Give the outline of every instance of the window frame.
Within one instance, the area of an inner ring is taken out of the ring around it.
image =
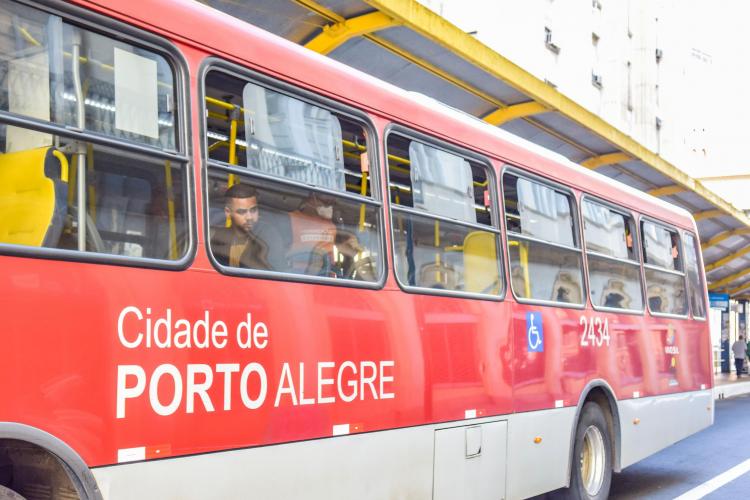
[[[583,254],[585,252],[580,213],[576,193],[571,187],[548,178],[528,171],[514,165],[506,163],[500,173],[500,193],[502,198],[503,222],[507,216],[504,179],[507,173],[531,182],[536,182],[570,197],[571,205],[571,210],[573,237],[578,239],[579,248],[570,247],[517,233],[505,230],[506,248],[506,254],[508,259],[507,268],[510,269],[510,241],[511,235],[520,239],[570,251],[577,251],[581,257],[582,296],[584,297],[582,304],[577,304],[541,299],[519,297],[513,289],[511,280],[510,288],[514,298],[519,303],[524,304],[546,306],[580,310],[585,310],[589,302],[587,262]]]
[[[682,240],[683,252],[685,252],[685,247],[688,239],[684,236],[690,236],[693,240],[695,246],[694,249],[696,252],[696,265],[698,266],[697,273],[700,281],[701,289],[700,290],[703,302],[705,314],[704,316],[696,316],[688,299],[688,303],[690,316],[693,320],[706,322],[708,318],[708,313],[710,306],[704,293],[706,287],[705,274],[702,257],[702,252],[700,248],[700,241],[692,230],[683,230],[681,236]],[[687,286],[686,290],[689,294],[689,283],[687,265],[686,259],[684,259],[685,274],[686,286]]]
[[[645,301],[647,308],[651,316],[678,319],[688,319],[690,315],[690,308],[687,295],[687,280],[684,262],[684,256],[680,256],[683,267],[683,271],[670,270],[651,264],[647,264],[645,252],[643,252],[642,261],[643,277],[644,283]],[[647,269],[682,277],[683,284],[685,288],[686,298],[685,314],[681,314],[654,312],[648,303],[648,282],[646,276]],[[643,224],[646,222],[653,224],[674,233],[679,237],[678,248],[682,249],[683,245],[682,234],[682,229],[653,217],[647,215],[641,214],[638,223],[638,230],[642,246],[644,240],[642,236],[643,228]]]
[[[76,262],[171,270],[185,270],[191,265],[197,251],[195,221],[195,198],[194,165],[190,130],[192,121],[189,97],[189,73],[187,60],[171,40],[116,19],[74,5],[53,0],[7,0],[11,3],[19,4],[61,18],[64,22],[117,41],[122,41],[150,51],[164,58],[172,70],[175,88],[175,140],[178,150],[166,149],[75,127],[37,119],[8,111],[0,110],[0,124],[8,125],[46,133],[69,139],[121,150],[159,160],[168,160],[182,165],[185,178],[183,182],[185,210],[186,247],[182,256],[176,260],[129,256],[73,249],[37,247],[5,243],[0,243],[0,255],[41,258]]]
[[[414,294],[446,297],[467,298],[499,302],[505,300],[508,289],[505,272],[505,258],[501,255],[503,248],[502,240],[503,228],[498,202],[497,175],[491,160],[485,156],[463,147],[452,144],[437,137],[419,131],[396,122],[387,124],[384,131],[383,146],[386,160],[388,154],[388,141],[392,133],[404,139],[415,141],[475,163],[485,168],[490,199],[490,213],[496,222],[491,226],[463,221],[430,213],[424,210],[398,205],[392,202],[389,188],[385,197],[388,207],[391,256],[394,260],[393,275],[399,287],[405,292]],[[399,278],[395,268],[395,254],[394,211],[445,222],[496,234],[496,248],[500,289],[497,295],[493,294],[431,288],[405,284]],[[384,173],[386,185],[390,183],[390,167],[385,160]]]
[[[381,165],[379,157],[379,135],[369,115],[365,112],[322,95],[262,73],[243,65],[213,55],[207,57],[201,62],[198,73],[198,100],[201,110],[199,121],[203,207],[203,225],[204,249],[212,265],[219,273],[229,276],[243,277],[364,289],[382,289],[387,281],[388,271],[385,237],[385,223],[381,185]],[[308,275],[289,272],[223,266],[215,258],[210,248],[209,203],[208,182],[210,168],[228,174],[234,174],[244,179],[253,178],[281,187],[282,192],[285,187],[318,193],[336,198],[363,203],[368,206],[375,207],[380,223],[377,231],[378,241],[380,278],[374,282],[351,279]],[[360,125],[368,134],[369,178],[371,197],[332,190],[261,172],[245,166],[235,166],[209,158],[208,149],[207,121],[205,112],[206,78],[211,71],[218,71],[241,80],[330,111]]]
[[[640,231],[638,231],[638,222],[635,213],[628,209],[615,203],[600,198],[587,193],[583,193],[580,199],[579,213],[581,214],[581,226],[582,246],[584,250],[586,262],[586,276],[589,283],[589,293],[588,298],[594,310],[619,314],[627,314],[639,316],[644,316],[646,308],[647,297],[645,295],[645,277],[642,266],[643,264],[643,257],[640,244]],[[626,263],[637,267],[640,283],[642,306],[640,310],[614,308],[596,305],[592,299],[590,293],[590,268],[588,258],[589,254],[615,262]],[[587,201],[598,204],[603,207],[628,218],[632,221],[633,247],[635,251],[637,260],[622,259],[597,252],[586,250],[585,221],[583,214],[583,203]]]

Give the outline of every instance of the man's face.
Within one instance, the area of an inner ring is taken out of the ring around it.
[[[259,217],[259,209],[256,196],[249,198],[231,198],[228,206],[225,206],[225,213],[231,220],[232,226],[245,233],[249,233],[257,222]]]

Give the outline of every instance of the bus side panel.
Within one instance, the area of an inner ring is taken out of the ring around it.
[[[570,455],[570,432],[574,427],[576,415],[576,407],[536,411],[514,414],[509,419],[508,472],[508,499],[527,498],[567,486]]]
[[[710,351],[706,322],[674,318],[656,318],[645,316],[517,304],[514,309],[513,330],[516,359],[514,367],[514,407],[516,411],[526,411],[565,406],[576,405],[583,389],[590,380],[599,379],[606,381],[615,392],[614,397],[619,400],[707,389],[713,385],[710,367]],[[535,349],[529,337],[530,315],[539,318],[534,326],[543,331],[543,350]]]
[[[149,498],[172,499],[245,498],[322,499],[424,499],[432,497],[434,430],[430,427],[412,428],[272,446],[97,468],[93,471],[105,499],[110,498],[140,500]]]
[[[72,446],[90,466],[253,446],[504,414],[511,412],[510,387],[511,382],[507,303],[406,294],[397,289],[368,290],[223,276],[212,270],[165,271],[4,256],[0,261],[4,311],[0,324],[8,357],[0,366],[4,403],[0,408],[1,421],[18,421],[45,430]]]
[[[712,390],[706,390],[624,401],[619,402],[621,438],[621,467],[624,468],[685,438],[713,424],[713,414],[714,404]]]

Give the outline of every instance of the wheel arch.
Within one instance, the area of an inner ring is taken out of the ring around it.
[[[14,440],[34,445],[59,462],[79,496],[83,500],[102,500],[102,496],[95,479],[88,466],[76,451],[60,439],[45,431],[29,425],[12,422],[0,422],[0,440]]]
[[[568,474],[568,484],[570,484],[570,475],[572,468],[575,443],[576,429],[578,425],[584,405],[590,401],[597,403],[603,410],[608,424],[612,447],[612,464],[614,472],[620,472],[621,432],[621,427],[618,404],[612,388],[605,380],[597,379],[589,382],[581,392],[577,406],[572,428],[570,434],[569,461]]]

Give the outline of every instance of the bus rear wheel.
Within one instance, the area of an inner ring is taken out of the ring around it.
[[[602,500],[608,498],[612,477],[612,445],[605,415],[602,409],[597,403],[589,402],[584,405],[576,431],[570,486],[564,492],[564,497],[571,499]]]

